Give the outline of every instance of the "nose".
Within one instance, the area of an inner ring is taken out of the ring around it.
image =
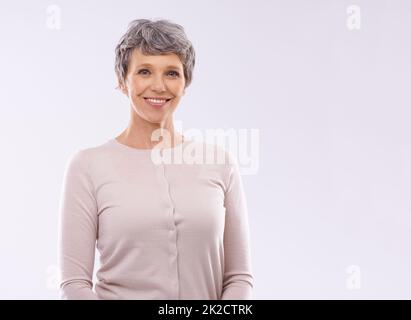
[[[166,91],[165,83],[164,82],[161,76],[156,76],[155,78],[154,76],[153,82],[151,86],[151,89],[156,92],[162,92]]]

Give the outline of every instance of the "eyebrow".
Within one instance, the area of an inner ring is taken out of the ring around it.
[[[145,66],[151,67],[154,66],[148,63],[144,63],[139,65],[135,68],[137,68]],[[180,67],[175,65],[169,65],[167,66],[166,67],[166,68],[179,69],[180,69]]]

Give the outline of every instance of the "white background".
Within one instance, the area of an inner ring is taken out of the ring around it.
[[[1,205],[0,214],[0,299],[57,299],[57,259],[58,213],[63,174],[67,159],[76,150],[97,145],[119,134],[128,124],[129,106],[125,97],[115,89],[114,48],[130,21],[137,18],[166,18],[183,25],[197,52],[197,59],[193,81],[177,110],[175,119],[183,122],[183,128],[253,128],[261,130],[258,174],[243,176],[248,202],[256,299],[411,299],[411,207],[410,203],[411,177],[410,77],[411,67],[411,2],[372,0],[366,1],[291,1],[239,0],[209,1],[40,1],[2,0],[0,6],[0,145],[1,149],[0,184]],[[361,28],[352,30],[347,27],[347,8],[353,3],[361,8]],[[61,11],[61,28],[57,30],[49,27],[47,8],[56,4]]]

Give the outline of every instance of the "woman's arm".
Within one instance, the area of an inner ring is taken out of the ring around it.
[[[251,268],[251,260],[249,246],[249,231],[247,207],[246,200],[237,163],[233,163],[228,166],[228,186],[225,195],[225,204],[226,212],[224,236],[225,268],[223,280],[223,291],[221,300],[252,299],[253,279]]]
[[[92,280],[94,264],[95,247],[97,235],[97,207],[94,193],[94,189],[89,176],[85,151],[79,151],[69,160],[64,179],[60,208],[59,241],[60,287],[60,294],[62,299],[98,299],[97,295],[92,291]]]

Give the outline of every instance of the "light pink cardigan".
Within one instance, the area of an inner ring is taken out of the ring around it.
[[[61,299],[252,299],[253,280],[250,259],[247,207],[238,166],[230,154],[217,147],[211,147],[224,154],[225,163],[163,164],[154,163],[151,157],[151,150],[137,149],[125,145],[112,138],[102,145],[77,151],[67,163],[60,206],[59,251]],[[198,146],[211,146],[201,142],[187,141],[182,145],[167,151],[193,150],[198,153]],[[96,274],[95,292],[92,280],[96,246],[100,254],[100,267]]]

